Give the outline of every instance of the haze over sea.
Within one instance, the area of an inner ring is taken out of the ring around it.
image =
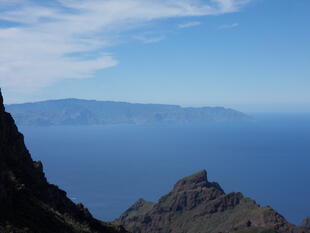
[[[254,121],[239,123],[211,123],[203,125],[118,125],[94,126],[20,127],[25,136],[26,143],[34,159],[43,161],[45,171],[49,181],[57,184],[68,192],[68,196],[76,202],[82,202],[88,207],[95,217],[106,220],[111,220],[117,217],[140,197],[153,202],[171,190],[172,186],[178,179],[202,169],[207,169],[209,180],[218,182],[226,192],[242,192],[245,196],[253,198],[261,205],[270,205],[286,217],[291,222],[298,223],[305,217],[310,215],[310,186],[309,182],[310,172],[310,114],[257,114]]]

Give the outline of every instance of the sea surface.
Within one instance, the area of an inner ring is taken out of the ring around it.
[[[290,221],[297,224],[305,217],[310,215],[310,114],[254,114],[254,121],[239,123],[211,123],[203,125],[122,125],[88,126],[30,127],[19,127],[26,138],[26,143],[34,159],[43,161],[46,175],[49,181],[58,185],[67,192],[69,197],[76,202],[82,202],[88,207],[95,217],[105,220],[111,220],[117,217],[139,198],[143,198],[150,201],[157,201],[160,196],[169,192],[176,181],[181,178],[203,169],[207,169],[209,180],[219,182],[226,192],[239,191],[246,196],[254,199],[262,206],[269,205],[286,217]]]

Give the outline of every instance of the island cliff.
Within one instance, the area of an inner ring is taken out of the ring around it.
[[[149,124],[170,123],[185,124],[194,123],[203,124],[209,122],[219,122],[246,121],[252,119],[245,114],[235,110],[221,107],[205,107],[197,108],[183,107],[175,105],[153,104],[135,104],[123,102],[102,101],[73,99],[63,99],[61,100],[53,100],[31,103],[6,105],[6,108],[13,116],[18,126],[24,125],[39,126],[66,125],[96,125],[119,124]]]
[[[88,210],[81,204],[75,204],[66,196],[66,192],[62,191],[55,185],[49,184],[44,174],[42,163],[33,161],[25,145],[23,135],[18,130],[11,115],[5,112],[3,104],[3,99],[0,90],[0,233],[84,233],[88,232],[97,233],[123,233],[127,232],[123,228],[94,219]]]

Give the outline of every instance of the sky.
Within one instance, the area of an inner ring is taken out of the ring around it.
[[[123,0],[0,0],[0,84],[6,103],[17,103],[50,99],[75,98],[122,101],[144,103],[178,104],[184,106],[221,106],[233,108],[246,112],[310,112],[310,0]]]

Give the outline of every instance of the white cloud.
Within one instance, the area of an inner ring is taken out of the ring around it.
[[[189,22],[177,25],[179,26],[177,27],[181,29],[186,28],[198,26],[202,23],[198,21],[192,21],[194,22]]]
[[[144,34],[140,34],[142,35],[136,35],[132,37],[135,39],[141,41],[146,44],[152,43],[156,43],[161,41],[165,39],[165,36],[161,35],[155,36],[148,36]]]
[[[142,27],[143,29],[152,27],[151,21],[162,19],[224,14],[225,13],[238,11],[248,0],[130,0],[55,0],[52,4],[44,5],[28,0],[0,0],[0,19],[9,22],[8,26],[0,28],[0,86],[22,90],[32,91],[49,85],[58,80],[66,78],[89,78],[98,70],[117,65],[117,61],[110,55],[104,52],[107,47],[115,45],[121,35],[127,35],[130,30]],[[147,37],[143,34],[135,38],[147,43],[153,43],[162,40],[165,36]]]
[[[234,23],[232,24],[228,24],[222,25],[218,28],[221,29],[228,29],[235,28],[239,26],[239,23]]]

